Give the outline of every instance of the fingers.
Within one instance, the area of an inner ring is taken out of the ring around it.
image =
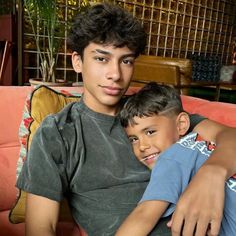
[[[173,214],[172,220],[168,223],[171,228],[172,236],[200,236],[206,236],[204,235],[212,236],[216,236],[219,234],[221,223],[221,217],[216,218],[218,219],[211,220],[211,218],[207,217],[203,217],[203,216],[198,218],[195,216],[189,216],[185,218],[182,216],[183,217],[178,217]]]
[[[180,214],[176,215],[174,211],[171,221],[171,228],[172,236],[179,236],[181,235],[182,227],[184,223],[184,218],[182,214]]]
[[[197,234],[195,232],[196,227],[197,223],[197,218],[193,218],[187,217],[185,220],[183,217],[181,218],[178,217],[173,219],[171,231],[172,231],[172,236],[193,236],[193,235],[197,236]],[[203,234],[199,234],[198,236],[205,236],[206,232],[206,228],[205,231]]]
[[[171,226],[172,236],[181,236],[179,235],[188,236],[204,236],[207,234],[210,236],[215,236],[219,234],[221,224],[221,220],[223,215],[224,203],[224,194],[225,180],[223,179],[210,169],[210,171],[205,168],[200,172],[201,168],[199,171],[193,178],[181,196],[177,203],[175,211],[172,218]],[[215,187],[208,187],[213,186]]]
[[[217,236],[219,234],[220,230],[221,223],[221,219],[214,219],[216,220],[212,220],[212,221],[208,228],[207,233],[208,236]]]
[[[207,219],[203,217],[201,217],[196,223],[196,230],[195,235],[198,236],[205,236],[209,227],[208,227],[210,220],[211,219]]]
[[[182,231],[182,235],[185,236],[191,236],[195,235],[195,236],[198,234],[194,234],[197,222],[197,219],[193,218],[194,219],[191,219],[187,221],[185,220]],[[206,234],[204,234],[200,236],[206,236],[204,235]],[[201,235],[198,235],[199,236]]]
[[[172,224],[172,217],[167,223],[167,227],[171,228]]]

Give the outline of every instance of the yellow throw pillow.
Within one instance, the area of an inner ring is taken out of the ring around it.
[[[21,141],[20,157],[17,164],[17,179],[21,171],[22,166],[27,155],[33,136],[40,125],[42,121],[46,116],[50,114],[54,114],[58,112],[71,102],[76,102],[80,100],[81,94],[62,90],[57,91],[48,87],[44,86],[39,86],[33,91],[27,99],[25,105],[23,114],[23,118],[20,127],[19,131],[20,143]],[[19,223],[24,222],[25,218],[25,208],[26,192],[19,190],[15,206],[11,210],[9,216],[10,222],[15,223]],[[61,208],[59,220],[62,221],[71,221],[72,217],[66,200],[64,200],[61,205]]]

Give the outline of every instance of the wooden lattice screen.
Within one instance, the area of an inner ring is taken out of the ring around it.
[[[148,43],[146,49],[146,54],[151,55],[155,55],[167,57],[172,57],[187,58],[193,53],[200,53],[206,55],[218,55],[222,64],[232,64],[232,59],[233,43],[236,38],[236,0],[136,0],[132,1],[124,0],[114,0],[113,2],[127,9],[142,22],[148,35]],[[35,75],[39,76],[39,67],[37,54],[32,43],[32,36],[27,25],[27,18],[25,18],[24,27],[25,25],[24,36],[24,74],[27,82],[28,77]],[[77,80],[78,78],[71,68],[70,57],[67,50],[66,39],[68,33],[65,29],[65,34],[62,39],[64,41],[59,58],[58,71],[58,76],[66,79]],[[79,9],[82,0],[58,0],[58,6],[60,10],[61,23],[63,28],[63,22],[70,22],[73,17]],[[43,38],[43,34],[38,36]]]

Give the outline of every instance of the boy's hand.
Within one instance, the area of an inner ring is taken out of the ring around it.
[[[220,171],[217,174],[216,169],[218,168],[207,165],[199,169],[198,173],[194,177],[185,191],[182,195],[177,204],[176,209],[172,217],[172,219],[168,224],[169,228],[171,226],[172,236],[178,236],[182,235],[189,236],[195,235],[196,236],[202,236],[209,235],[213,236],[218,235],[220,229],[223,212],[224,202],[224,196],[225,180]]]

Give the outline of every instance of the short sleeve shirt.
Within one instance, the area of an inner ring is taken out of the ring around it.
[[[163,216],[164,217],[171,215],[175,209],[176,204],[180,196],[186,188],[189,182],[209,156],[214,149],[216,145],[198,139],[199,136],[195,133],[191,133],[184,137],[161,154],[152,171],[151,178],[146,190],[140,202],[151,200],[160,200],[169,202],[170,204]],[[220,236],[236,235],[236,178],[232,177],[226,182],[225,205]],[[208,187],[214,187],[213,185]]]

